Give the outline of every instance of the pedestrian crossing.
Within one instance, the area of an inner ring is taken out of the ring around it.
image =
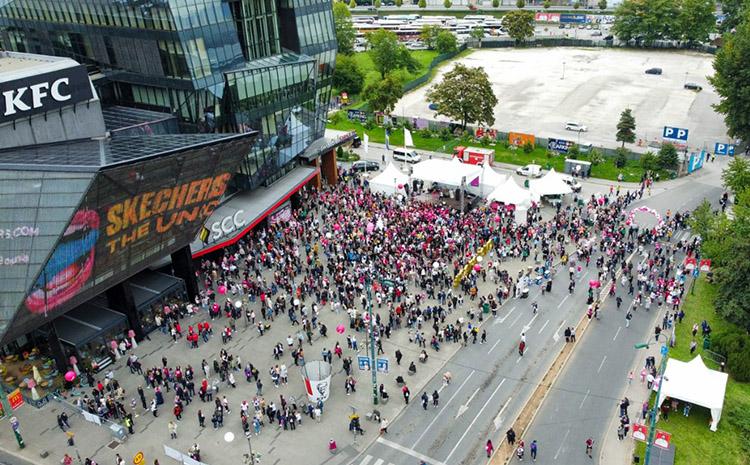
[[[396,465],[391,462],[386,463],[384,459],[380,458],[372,457],[374,456],[367,454],[369,455],[365,455],[359,463],[353,462],[349,465]]]

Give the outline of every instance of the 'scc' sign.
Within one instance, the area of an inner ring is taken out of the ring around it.
[[[34,114],[46,112],[93,98],[93,93],[85,66],[76,66],[62,70],[0,83],[0,124],[29,116]]]

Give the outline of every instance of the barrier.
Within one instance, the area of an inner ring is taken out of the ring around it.
[[[403,89],[404,93],[408,92],[426,83],[431,79],[433,70],[447,60],[452,59],[467,48],[466,43],[458,47],[456,52],[441,54],[437,56],[431,61],[425,74],[416,78],[415,79],[404,84]]]

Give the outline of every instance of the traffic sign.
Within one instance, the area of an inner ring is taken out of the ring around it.
[[[371,368],[370,357],[362,355],[357,356],[358,362],[358,366],[360,370],[370,370]]]
[[[686,257],[684,261],[684,265],[687,270],[691,271],[695,269],[697,265],[697,261],[695,257]]]
[[[711,267],[711,260],[709,259],[701,259],[699,265],[699,270],[705,272],[709,272]]]
[[[134,455],[133,460],[134,465],[141,465],[144,461],[144,453],[139,451],[138,453]]]
[[[715,155],[725,155],[734,156],[735,148],[734,144],[728,144],[716,142],[714,152]]]
[[[668,139],[672,139],[681,141],[686,142],[688,139],[688,133],[689,133],[688,129],[665,126],[663,130],[663,138]]]

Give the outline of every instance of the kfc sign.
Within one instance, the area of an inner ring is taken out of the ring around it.
[[[9,121],[40,113],[58,109],[64,106],[91,99],[94,96],[85,66],[77,66],[53,72],[6,82],[0,83],[0,124]]]

